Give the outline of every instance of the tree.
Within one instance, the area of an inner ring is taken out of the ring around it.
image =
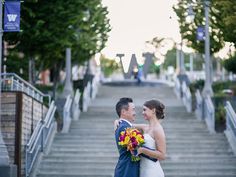
[[[65,1],[63,0],[52,1],[40,0],[29,0],[29,1],[22,3],[21,18],[21,28],[23,31],[19,33],[9,33],[4,36],[4,39],[14,46],[16,51],[24,54],[24,60],[33,59],[35,62],[37,70],[46,68],[54,70],[54,85],[56,85],[59,75],[59,71],[64,67],[65,59],[65,50],[68,46],[72,48],[72,61],[76,63],[82,63],[87,60],[88,60],[96,53],[102,50],[108,38],[108,33],[110,30],[109,20],[107,18],[107,9],[101,5],[101,0],[82,0],[78,1],[70,0]]]
[[[235,74],[236,74],[236,55],[232,56],[231,58],[224,61],[224,66],[226,69],[226,70]]]
[[[105,76],[107,77],[114,73],[116,71],[122,67],[115,61],[115,60],[107,58],[103,55],[102,54],[100,58],[101,64],[101,68]]]
[[[186,45],[194,49],[199,53],[204,53],[204,41],[200,41],[196,40],[196,32],[198,27],[203,26],[205,25],[204,6],[204,1],[200,0],[193,0],[193,2],[190,7],[190,5],[190,1],[186,0],[180,0],[177,5],[173,7],[174,10],[178,17],[178,19],[180,27],[180,31],[183,41],[186,42]],[[219,23],[220,19],[217,13],[216,7],[215,3],[211,3],[210,8],[210,17],[209,15],[210,26],[209,30],[210,34],[210,41],[211,43],[210,48],[211,54],[218,52],[223,46],[224,42],[223,33],[221,29],[219,27]],[[192,12],[194,12],[195,16],[194,21],[190,23],[188,22],[186,17],[187,17],[190,8],[191,6],[192,8]]]
[[[235,24],[236,18],[236,13],[235,15],[236,7],[236,2],[231,0],[213,0],[213,4],[215,5],[215,15],[216,13],[219,18],[217,19],[221,21],[218,21],[218,26],[223,33],[224,40],[230,42],[234,43],[234,46],[236,46],[236,22]]]

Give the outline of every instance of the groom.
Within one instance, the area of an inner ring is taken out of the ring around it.
[[[134,122],[136,114],[135,110],[135,106],[132,99],[130,98],[120,98],[116,105],[116,111],[120,119],[121,120],[119,125],[115,132],[116,143],[119,151],[119,159],[115,169],[115,172],[114,177],[139,177],[139,165],[140,165],[139,161],[134,161],[136,162],[131,161],[131,155],[130,151],[127,151],[126,148],[123,148],[118,145],[119,138],[121,131],[124,131],[127,127],[131,127],[133,125],[130,123]]]

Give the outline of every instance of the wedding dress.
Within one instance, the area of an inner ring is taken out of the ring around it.
[[[140,177],[164,177],[164,173],[160,164],[159,161],[154,162],[151,160],[141,156],[140,167]],[[156,144],[154,139],[148,134],[144,134],[145,143],[144,146],[145,146],[152,149],[156,149]]]

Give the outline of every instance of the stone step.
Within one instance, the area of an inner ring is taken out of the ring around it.
[[[50,154],[57,153],[66,153],[64,154],[75,153],[77,154],[82,153],[87,153],[91,152],[96,153],[94,152],[111,153],[118,153],[114,146],[112,149],[100,148],[93,148],[95,149],[84,147],[80,147],[76,149],[75,148],[53,147],[50,152]],[[180,148],[176,149],[177,148],[173,148],[171,149],[167,149],[167,154],[173,155],[174,154],[178,155],[182,153],[183,154],[195,153],[204,154],[208,154],[206,153],[213,154],[232,154],[233,152],[231,148],[226,149],[220,148],[222,149],[212,148],[214,149],[208,148],[196,149],[192,148],[184,151]]]
[[[51,174],[66,175],[70,174],[71,175],[77,175],[75,174],[84,175],[98,175],[96,174],[103,175],[113,175],[114,171],[114,169],[108,169],[105,167],[101,169],[94,167],[89,166],[86,168],[81,169],[79,168],[73,168],[75,169],[67,168],[58,168],[40,169],[40,173],[38,174]]]
[[[235,169],[236,162],[234,161],[235,162],[229,161],[231,162],[225,161],[223,165],[222,162],[214,163],[209,162],[207,163],[204,161],[200,162],[191,162],[193,163],[187,162],[183,163],[183,162],[174,163],[162,162],[164,163],[161,162],[163,168],[167,171],[175,169],[189,169],[193,168],[198,169],[206,169],[204,168],[212,169],[216,169],[214,168],[220,169],[222,168],[232,170],[230,169]],[[95,166],[100,169],[104,168],[111,169],[109,168],[114,169],[116,163],[115,161],[97,162],[90,162],[92,161],[85,162],[81,160],[80,162],[76,161],[70,162],[72,161],[69,161],[65,164],[62,160],[61,162],[55,161],[45,161],[45,163],[41,165],[41,169],[48,169],[52,168],[56,169],[58,168],[62,168],[66,166],[69,168],[73,168],[74,169],[76,168],[80,169],[87,168],[88,166],[92,167]]]
[[[54,143],[62,143],[79,144],[88,143],[90,146],[90,144],[94,144],[96,146],[98,144],[103,144],[114,143],[115,145],[115,140],[100,139],[96,140],[92,139],[55,139]],[[196,145],[201,144],[221,145],[227,144],[227,142],[225,141],[220,140],[216,139],[212,139],[208,140],[202,139],[201,142],[190,140],[192,139],[180,139],[182,140],[176,139],[174,139],[169,142],[174,145],[175,144],[183,144],[188,145],[192,144]]]
[[[199,150],[206,149],[211,149],[211,148],[215,150],[220,149],[218,150],[224,149],[227,153],[227,151],[231,151],[231,147],[230,147],[226,144],[200,144],[202,145],[194,144],[190,144],[192,145],[186,144],[187,145],[179,143],[177,144],[171,144],[167,143],[168,149],[167,147],[167,151],[180,150],[181,150],[184,152],[188,149],[193,150],[191,149],[201,149]],[[52,149],[80,149],[85,148],[89,150],[95,149],[100,150],[106,149],[109,150],[110,148],[111,152],[114,148],[116,151],[116,144],[113,142],[108,143],[110,144],[97,144],[92,147],[91,147],[89,143],[77,144],[73,144],[55,143],[53,144]],[[197,145],[197,148],[196,147]]]
[[[63,174],[65,175],[57,174],[47,174],[49,173],[44,174],[40,173],[42,174],[38,174],[37,177],[113,177],[113,175],[98,175],[94,174],[96,175],[92,175],[80,174],[82,175],[78,174],[73,174],[75,175],[71,174]]]
[[[42,171],[48,171],[60,173],[60,172],[65,173],[79,173],[88,169],[95,172],[97,171],[98,173],[102,171],[103,170],[107,172],[112,172],[114,169],[115,165],[113,164],[100,164],[98,163],[94,166],[87,164],[78,164],[79,166],[72,165],[68,164],[60,164],[54,165],[52,164],[47,166],[45,165],[39,170]],[[212,164],[204,165],[199,165],[196,167],[197,164],[193,164],[191,165],[185,165],[167,166],[163,166],[163,170],[167,172],[172,172],[172,171],[177,173],[184,170],[189,171],[191,171],[193,174],[199,172],[214,172],[216,175],[217,173],[230,172],[236,174],[236,172],[235,165],[210,165]]]
[[[68,134],[57,134],[55,137],[56,140],[71,139],[87,139],[96,140],[105,139],[113,141],[115,140],[115,135],[113,134],[109,134],[102,136],[93,135],[91,134],[86,136],[75,134],[70,133]],[[181,140],[193,140],[193,141],[205,139],[210,140],[217,140],[226,141],[226,137],[225,136],[220,134],[216,135],[211,135],[209,134],[208,136],[204,135],[192,134],[194,135],[186,136],[181,137]],[[170,140],[179,138],[179,136],[175,134],[169,134],[167,135],[166,136],[167,140]]]
[[[80,158],[85,160],[86,159],[90,159],[99,160],[103,161],[104,158],[106,160],[112,158],[116,161],[118,156],[118,153],[106,153],[100,152],[102,153],[96,153],[96,155],[90,153],[90,154],[81,153],[79,154],[65,154],[67,155],[60,153],[51,153],[46,157],[44,158],[61,159],[63,158],[68,159],[80,159]],[[219,154],[217,155],[213,153],[201,153],[197,154],[187,153],[183,153],[175,154],[177,153],[170,154],[170,153],[166,155],[166,160],[179,161],[180,161],[180,159],[186,160],[188,159],[192,159],[192,158],[197,160],[202,159],[200,160],[211,159],[220,160],[221,158],[225,159],[229,159],[233,158],[228,155],[231,155],[226,153],[222,154]],[[233,156],[232,153],[231,156]]]
[[[189,172],[185,170],[182,170],[182,172],[163,172],[165,173],[165,177],[235,177],[236,175],[236,173],[228,172],[221,172],[223,173],[216,171],[218,172],[209,172],[205,171],[199,172],[193,172],[189,171]]]
[[[179,174],[199,175],[217,175],[221,174],[222,176],[227,175],[236,175],[236,169],[230,169],[224,166],[220,168],[211,168],[205,167],[201,168],[197,168],[193,166],[194,167],[188,168],[183,168],[167,169],[163,169],[167,176],[172,173]],[[76,175],[74,174],[86,175],[84,174],[91,175],[101,174],[106,175],[112,175],[114,170],[112,169],[113,168],[109,169],[106,167],[100,168],[88,166],[87,167],[79,168],[77,167],[73,168],[67,167],[69,168],[51,168],[39,170],[41,174],[45,173],[50,174],[58,174],[62,175],[66,174]]]
[[[163,161],[161,161],[161,164],[164,166],[170,165],[170,166],[174,165],[178,165],[197,164],[195,165],[202,164],[218,164],[220,165],[225,164],[223,165],[232,164],[236,164],[236,158],[231,157],[227,157],[223,158],[224,157],[214,158],[193,158],[187,159],[189,158],[175,159],[170,159],[170,157],[167,157],[167,159]],[[44,163],[48,164],[53,163],[53,164],[62,163],[66,163],[66,164],[70,163],[74,164],[81,163],[88,163],[92,165],[93,167],[93,164],[97,164],[98,163],[96,160],[100,160],[99,159],[95,158],[84,159],[80,158],[70,158],[72,159],[67,158],[63,159],[62,157],[61,159],[57,158],[47,157],[45,158],[44,159]],[[103,160],[102,158],[99,162],[100,163],[109,164],[116,164],[117,160],[116,158],[114,161],[114,159],[104,158]],[[104,162],[104,159],[106,160]]]

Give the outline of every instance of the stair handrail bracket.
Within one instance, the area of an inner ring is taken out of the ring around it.
[[[51,96],[47,94],[42,93],[42,92],[20,77],[17,74],[13,73],[1,73],[2,81],[1,86],[3,91],[19,91],[24,93],[32,97],[42,103],[44,98],[48,98],[48,105],[50,105],[51,100]]]
[[[208,97],[204,98],[204,116],[206,123],[208,127],[209,132],[211,133],[215,133],[215,109],[212,101],[210,96],[206,96]]]
[[[54,117],[56,109],[56,107],[54,101],[52,101],[49,108],[47,113],[44,119],[38,122],[35,129],[34,130],[32,135],[31,136],[29,141],[26,146],[26,156],[25,165],[26,177],[30,176],[30,174],[35,164],[39,157],[40,152],[44,152],[47,145],[48,146],[50,144],[49,140],[52,135],[53,137],[53,131],[56,131],[56,123]]]
[[[226,128],[225,132],[224,132],[229,142],[229,143],[231,146],[235,155],[236,155],[236,114],[232,106],[228,100],[226,103],[225,109],[226,111]]]
[[[68,95],[66,99],[66,100],[63,110],[63,127],[61,132],[64,133],[68,133],[70,127],[71,121],[71,114],[72,100],[71,95]]]

